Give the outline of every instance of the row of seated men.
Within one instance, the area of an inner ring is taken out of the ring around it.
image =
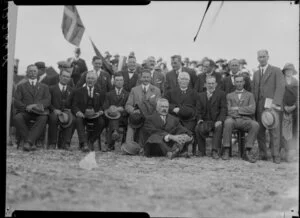
[[[174,71],[174,79],[172,73],[167,74],[163,90],[152,84],[154,71],[143,69],[138,77],[140,85],[129,87],[128,80],[124,83],[124,73],[118,73],[114,75],[114,86],[110,83],[111,79],[104,71],[90,71],[83,74],[77,84],[77,88],[73,90],[69,84],[71,73],[65,70],[60,70],[59,83],[49,88],[45,85],[37,82],[38,68],[34,65],[29,65],[27,69],[28,81],[18,86],[14,96],[14,103],[17,113],[14,118],[14,123],[18,132],[24,140],[23,150],[27,151],[36,150],[35,142],[41,134],[47,122],[49,126],[48,141],[50,148],[55,147],[58,139],[57,128],[61,129],[62,135],[61,148],[69,149],[72,136],[76,128],[78,135],[80,148],[84,151],[90,151],[104,128],[108,128],[107,141],[109,149],[113,149],[115,141],[119,138],[119,125],[127,126],[126,139],[133,139],[142,147],[141,152],[148,156],[152,155],[146,144],[153,139],[152,135],[159,130],[149,126],[150,119],[155,112],[164,114],[167,107],[167,116],[161,115],[162,128],[182,126],[189,134],[177,135],[176,131],[172,135],[172,130],[162,138],[164,143],[173,141],[180,145],[193,141],[198,145],[197,156],[206,156],[206,150],[205,140],[209,132],[213,131],[212,148],[212,158],[217,159],[221,154],[223,159],[229,159],[229,149],[231,142],[231,132],[233,128],[239,128],[248,132],[246,140],[246,150],[243,158],[251,162],[255,161],[249,155],[259,128],[258,123],[252,119],[256,107],[253,94],[243,88],[249,79],[237,74],[235,78],[228,77],[235,82],[236,90],[227,95],[218,85],[218,77],[212,74],[205,77],[205,82],[196,84],[189,70],[181,67],[179,72]],[[179,149],[168,151],[161,147],[157,150],[165,152],[157,152],[172,158],[187,151],[185,146],[179,146]],[[94,57],[93,62],[95,66],[101,67],[101,58]],[[93,124],[93,130],[89,136],[86,133],[86,126]],[[31,119],[36,121],[30,129],[28,124]],[[168,101],[159,100],[160,104],[156,104],[162,95]],[[172,124],[168,125],[169,118],[176,119]],[[129,77],[138,76],[133,72]],[[153,125],[157,127],[157,121]],[[223,145],[221,150],[222,138]],[[210,62],[207,62],[209,68]]]

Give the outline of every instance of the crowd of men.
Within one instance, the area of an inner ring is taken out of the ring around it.
[[[221,59],[215,62],[211,59],[205,58],[200,62],[192,62],[177,55],[171,57],[172,70],[165,72],[166,65],[160,58],[157,62],[152,56],[140,65],[136,63],[136,58],[133,52],[128,56],[126,65],[118,72],[118,55],[111,61],[111,55],[107,52],[104,59],[113,68],[113,75],[104,70],[102,57],[94,56],[92,60],[93,69],[88,71],[85,60],[80,58],[80,48],[75,48],[75,57],[58,63],[60,71],[59,75],[50,77],[45,72],[45,62],[38,62],[27,67],[26,77],[16,85],[13,96],[13,107],[15,111],[13,121],[20,144],[24,151],[33,151],[37,149],[36,142],[45,136],[45,128],[48,123],[48,150],[57,148],[69,150],[72,137],[76,129],[78,135],[79,147],[84,153],[93,150],[97,140],[101,151],[112,151],[123,130],[122,147],[124,154],[152,156],[165,156],[171,159],[175,157],[189,157],[188,146],[192,145],[192,155],[200,157],[206,156],[206,138],[212,136],[212,144],[211,157],[216,160],[220,157],[224,160],[230,159],[232,143],[232,134],[234,130],[242,131],[245,135],[245,144],[242,159],[253,163],[258,159],[252,153],[254,142],[258,141],[260,160],[267,160],[266,128],[270,135],[270,146],[273,162],[278,164],[282,161],[280,156],[281,142],[281,122],[285,84],[284,76],[280,68],[268,64],[269,55],[267,50],[261,50],[256,53],[259,67],[251,80],[249,71],[245,67],[245,60],[232,59],[228,63]],[[100,135],[106,128],[106,146],[101,145]]]

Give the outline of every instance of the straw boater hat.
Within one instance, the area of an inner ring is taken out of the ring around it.
[[[267,110],[263,111],[261,119],[262,123],[263,124],[265,128],[269,129],[273,129],[277,127],[279,123],[279,118],[277,113],[272,109],[265,109]]]
[[[100,114],[98,111],[97,113],[93,110],[95,109],[86,109],[84,114],[85,116],[85,118],[90,119],[94,119],[100,116]]]
[[[297,73],[297,72],[293,64],[291,63],[286,63],[283,68],[282,71],[284,74],[286,70],[292,70],[293,71],[293,75],[296,75]]]
[[[129,141],[131,142],[126,142],[121,145],[121,149],[123,153],[129,154],[131,155],[135,155],[139,154],[140,150],[140,145],[137,143],[133,141]]]
[[[66,128],[70,126],[72,124],[73,118],[73,117],[70,110],[64,109],[66,110],[63,110],[61,114],[58,115],[58,119],[60,123],[60,125],[62,128]]]
[[[112,105],[104,112],[104,113],[107,118],[112,119],[119,119],[121,115],[122,114],[118,111],[116,106]]]

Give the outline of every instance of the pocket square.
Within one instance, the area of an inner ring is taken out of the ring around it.
[[[162,83],[162,81],[160,80],[156,80],[156,83]]]
[[[155,94],[154,94],[149,97],[151,98],[155,97]]]

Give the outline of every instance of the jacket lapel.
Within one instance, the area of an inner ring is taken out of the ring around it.
[[[176,88],[177,84],[177,75],[175,70],[173,70],[173,75],[172,80],[173,78],[173,84],[174,82]]]
[[[213,105],[217,98],[217,90],[215,90],[212,95],[211,98],[211,105]]]
[[[262,80],[262,84],[264,84],[269,77],[271,73],[271,67],[269,64],[263,75]]]
[[[26,85],[26,89],[34,98],[35,94],[34,91],[30,83],[28,82],[30,81],[26,81],[25,87]]]

